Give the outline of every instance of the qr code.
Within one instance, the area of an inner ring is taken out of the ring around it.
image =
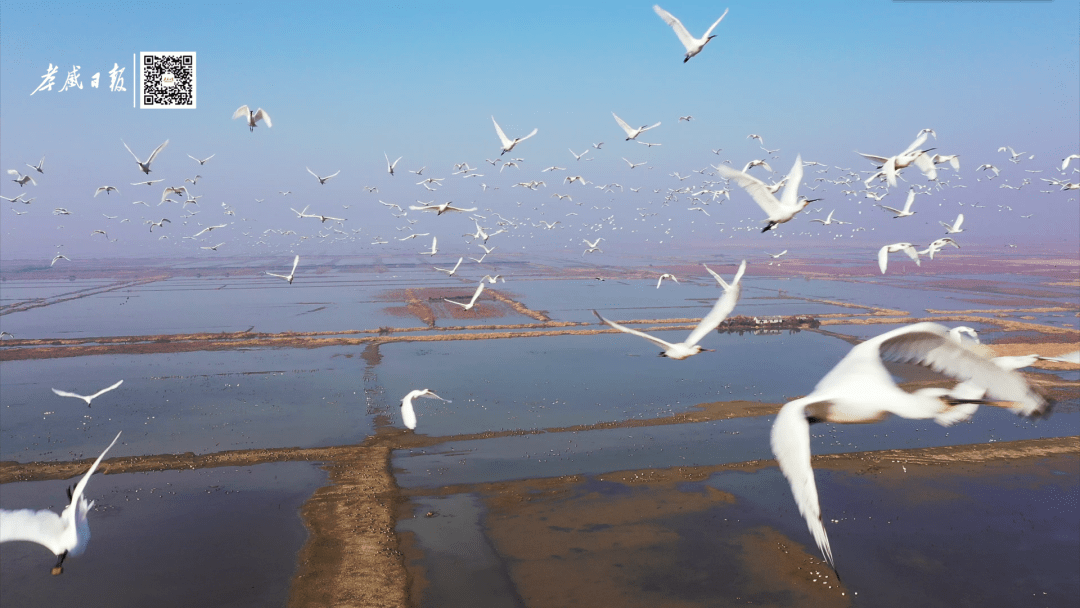
[[[196,109],[196,53],[166,52],[140,52],[141,72],[141,99],[140,108],[179,108]]]

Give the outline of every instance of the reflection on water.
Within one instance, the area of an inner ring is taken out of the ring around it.
[[[49,550],[30,542],[0,543],[0,566],[3,572],[0,601],[5,606],[237,606],[284,606],[297,554],[307,536],[298,512],[303,502],[326,481],[326,475],[313,463],[283,463],[243,467],[93,476],[85,495],[97,503],[88,516],[92,535],[85,554],[66,560],[63,574],[55,578],[48,573],[56,558]],[[3,484],[3,509],[50,508],[59,513],[67,501],[68,480]]]

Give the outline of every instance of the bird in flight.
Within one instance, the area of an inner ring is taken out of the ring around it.
[[[50,573],[55,576],[63,573],[62,564],[67,556],[78,556],[84,552],[90,538],[89,524],[87,518],[88,512],[94,507],[94,501],[87,501],[83,494],[89,480],[106,454],[117,441],[121,433],[116,436],[83,476],[73,490],[68,489],[69,503],[59,515],[48,509],[35,511],[30,509],[12,510],[0,509],[0,543],[11,541],[27,541],[41,544],[58,556],[57,560]]]
[[[468,304],[465,304],[444,298],[445,301],[462,307],[462,308],[467,311],[473,308],[484,289],[484,282],[481,281]]]
[[[63,391],[53,388],[52,391],[57,395],[63,397],[71,397],[84,400],[89,407],[91,407],[92,400],[102,395],[119,387],[123,383],[123,379],[114,384],[97,392],[92,395],[87,396],[81,395],[71,392]]]
[[[290,272],[288,275],[283,275],[267,272],[268,275],[284,279],[291,285],[294,279],[295,271],[297,267],[300,257],[299,255],[296,255],[294,259],[294,263]]]
[[[538,132],[538,128],[534,128],[529,134],[524,137],[518,138],[511,140],[507,137],[492,115],[492,120],[498,136],[501,142],[502,151],[500,155],[510,151],[520,143],[532,137]]]
[[[642,133],[646,131],[657,127],[661,125],[661,121],[651,126],[643,126],[636,129],[632,128],[612,111],[613,116],[619,125],[625,132],[627,136],[625,141],[629,141],[637,138]]]
[[[307,171],[312,175],[315,176],[321,185],[325,185],[326,181],[339,174],[340,170],[330,175],[323,177],[318,175],[308,168],[306,167]]]
[[[247,124],[249,127],[249,131],[253,131],[258,121],[262,120],[268,128],[272,127],[272,122],[268,114],[262,108],[258,108],[255,112],[251,112],[247,105],[243,105],[234,112],[232,119],[243,117],[247,118]]]
[[[122,141],[123,145],[133,157],[141,170],[148,175],[151,171],[150,166],[157,156],[168,144],[170,140],[167,140],[156,148],[150,155],[145,162],[139,160],[139,158],[134,154],[123,140]]]
[[[663,9],[658,5],[654,5],[653,9],[660,18],[672,28],[686,50],[686,54],[684,58],[684,63],[688,62],[690,59],[700,53],[708,42],[716,36],[710,34],[720,23],[729,11],[726,9],[719,19],[717,19],[701,38],[694,38],[678,19]]]
[[[410,429],[415,429],[417,424],[417,418],[412,403],[412,399],[422,397],[439,399],[448,403],[452,401],[442,398],[427,388],[420,390],[414,390],[410,392],[402,399],[401,406],[402,419],[406,427]]]
[[[746,265],[745,259],[740,265],[733,280],[730,284],[726,282],[716,273],[706,266],[707,270],[713,275],[723,288],[723,293],[710,311],[687,337],[685,341],[673,344],[640,331],[634,330],[607,319],[594,310],[594,314],[604,323],[620,331],[646,339],[663,349],[659,356],[682,360],[706,350],[698,344],[706,335],[716,329],[723,320],[728,316],[735,306],[741,294],[740,280],[744,273]]]
[[[908,394],[895,384],[885,362],[900,362],[922,366],[960,381],[973,381],[995,398],[1013,403],[1010,409],[1021,416],[1034,417],[1046,412],[1047,403],[1033,391],[1021,374],[1002,369],[980,352],[951,338],[948,329],[935,323],[918,323],[891,331],[856,345],[819,383],[810,394],[783,405],[774,422],[771,433],[771,446],[783,475],[787,478],[797,505],[825,559],[836,569],[823,522],[811,462],[810,425],[819,422],[850,423],[870,423],[879,421],[892,414],[911,419],[933,419],[945,427],[968,418],[973,410],[962,406],[986,401],[949,399],[949,389],[924,388]]]

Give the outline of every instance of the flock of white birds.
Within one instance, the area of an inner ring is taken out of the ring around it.
[[[809,427],[814,422],[859,423],[879,421],[889,414],[950,425],[969,418],[981,402],[1006,401],[1017,414],[1031,418],[1047,412],[1047,404],[1015,369],[1035,362],[1037,354],[1015,361],[991,360],[970,328],[949,329],[932,323],[918,323],[886,333],[856,346],[817,385],[811,394],[786,404],[774,420],[771,447],[821,553],[835,568],[818,501],[811,463]],[[958,156],[934,154],[923,146],[934,131],[924,128],[906,149],[890,157],[859,153],[874,166],[865,173],[795,157],[791,170],[778,182],[760,178],[773,171],[765,158],[749,160],[739,171],[726,159],[697,170],[701,181],[653,192],[662,199],[657,206],[635,208],[640,221],[680,202],[712,219],[709,210],[732,198],[732,190],[742,189],[764,214],[762,233],[792,221],[816,200],[800,194],[806,169],[817,166],[811,192],[830,182],[848,199],[881,201],[898,187],[899,180],[912,179],[902,208],[876,204],[901,222],[919,212],[917,196],[962,186]],[[59,556],[52,573],[60,574],[65,556],[81,554],[89,538],[88,510],[94,505],[83,496],[88,480],[117,439],[113,440],[80,480],[60,517],[50,511],[0,510],[0,541],[25,540],[42,544]],[[464,235],[466,244],[480,246],[483,256],[469,259],[479,266],[497,247],[488,245],[489,239],[504,233],[528,233],[528,229],[567,230],[579,212],[571,210],[556,221],[502,215],[507,212],[434,201],[404,206],[378,199],[378,188],[371,186],[365,191],[402,221],[400,242],[431,235],[431,248],[418,254],[438,255],[438,234],[416,232],[409,211],[430,212],[429,223],[446,213],[469,214],[476,231]],[[197,175],[164,189],[153,205],[181,211],[175,221],[160,216],[142,219],[148,230],[173,231],[194,223],[179,239],[196,241],[201,250],[217,251],[233,238],[212,245],[199,238],[216,230],[233,232],[236,220],[203,224],[196,219],[202,197],[192,193],[202,176]],[[603,324],[654,343],[667,358],[681,360],[708,350],[699,344],[731,313],[739,299],[745,259],[729,283],[706,266],[723,291],[713,307],[683,342],[672,343],[626,327],[593,311]],[[347,218],[308,212],[311,205],[294,211],[297,222],[319,219],[317,235],[300,234],[294,229],[267,229],[260,235],[248,230],[241,234],[265,245],[269,234],[298,237],[294,245],[307,239],[357,241],[361,229],[347,229]],[[959,383],[954,389],[923,389],[910,394],[898,388],[884,364],[889,360],[917,364],[954,379]],[[961,247],[947,235],[932,242],[923,251],[911,242],[886,244],[877,251],[880,271],[886,273],[889,253],[903,252],[917,264],[948,246]],[[585,177],[568,173],[557,184],[580,189],[550,196],[581,208],[593,187],[604,194],[626,193],[619,183],[596,185]],[[727,11],[699,38],[693,37],[677,18],[655,5],[653,10],[668,24],[686,49],[684,63],[702,52]],[[525,158],[501,158],[538,134],[538,127],[522,137],[509,138],[492,116],[501,155],[485,161],[493,168],[523,170]],[[424,397],[446,400],[427,389],[412,391],[401,400],[401,416],[408,430],[418,425],[412,399]],[[634,128],[613,112],[614,120],[629,141],[651,148],[662,144],[641,141],[638,137],[661,126],[661,122]],[[261,125],[273,127],[268,112],[244,106],[237,109],[232,118],[244,118],[251,132]],[[1046,193],[1079,189],[1065,178],[1075,154],[1060,163],[1061,178],[1038,178],[1052,187]],[[476,307],[486,285],[501,278],[489,272],[481,279],[467,303],[445,299],[467,312]],[[142,160],[122,141],[145,176],[168,145],[168,139]],[[424,179],[415,184],[426,192],[438,192],[448,177],[423,177],[423,167],[410,172]],[[1031,162],[1036,157],[1005,146],[998,151],[1011,166]],[[589,233],[617,227],[615,212],[595,222],[576,226]],[[466,161],[455,165],[450,176],[465,180],[485,177]],[[605,150],[601,141],[579,153],[570,150],[574,164],[590,161]],[[34,201],[25,192],[7,199],[16,214],[24,215]],[[88,403],[121,385],[122,380],[90,396],[53,389],[57,396],[78,398]],[[599,246],[605,237],[580,238],[583,254],[604,254]],[[835,218],[833,208],[825,218],[808,218],[823,228],[853,224]],[[939,221],[950,236],[964,232],[964,212],[951,222]],[[38,185],[32,174],[9,170],[19,188]],[[296,253],[289,274],[265,273],[293,284],[302,258]],[[543,179],[529,179],[511,185],[532,191],[549,187]],[[1001,177],[1001,168],[985,163],[975,170],[989,180]],[[451,277],[462,271],[463,254],[451,268],[433,267]],[[772,161],[780,151],[766,148],[763,136],[750,134]],[[92,193],[121,196],[118,187],[103,184]],[[634,176],[649,162],[623,159]],[[40,181],[46,174],[43,157],[36,165],[27,164]],[[342,170],[324,176],[304,167],[323,186]],[[950,181],[939,178],[938,165],[947,165],[954,172]],[[1001,186],[1017,189],[1035,185],[1029,176],[1016,185],[1003,182]],[[760,226],[744,220],[745,226],[712,228],[755,231]],[[392,177],[399,162],[384,154],[388,174]],[[132,187],[156,186],[163,178],[129,183]],[[223,215],[235,219],[236,210],[221,202]],[[188,154],[202,169],[216,154],[201,159]],[[555,174],[568,168],[553,165],[539,172]],[[391,241],[375,235],[372,246],[390,245]],[[75,213],[59,206],[52,213],[62,217]],[[1072,353],[1062,360],[1080,363],[1080,354]],[[58,251],[51,264],[71,259]],[[671,273],[658,277],[657,289],[665,278],[679,282]],[[681,184],[692,175],[671,174]],[[480,193],[497,188],[479,182]],[[690,115],[679,117],[678,123],[694,121]],[[908,175],[913,165],[922,176]],[[152,206],[141,199],[130,204]],[[789,252],[769,255],[776,260]],[[969,202],[970,210],[983,207]]]

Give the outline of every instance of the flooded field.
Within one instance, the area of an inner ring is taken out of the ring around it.
[[[516,264],[466,312],[442,299],[469,299],[476,283],[431,274],[426,266],[375,267],[354,260],[313,262],[315,271],[290,285],[261,276],[249,260],[222,266],[156,266],[122,280],[82,278],[73,281],[3,275],[0,328],[14,336],[0,343],[0,507],[62,510],[66,492],[119,430],[124,433],[87,487],[93,536],[85,554],[68,558],[62,577],[48,576],[55,557],[39,544],[0,544],[4,606],[106,598],[109,605],[328,605],[362,597],[371,604],[429,606],[701,605],[976,606],[996,604],[1069,607],[1080,597],[1080,538],[1075,527],[1080,477],[1080,366],[1044,362],[1024,372],[1030,383],[1056,402],[1052,417],[1024,420],[999,407],[983,406],[970,422],[946,429],[930,421],[890,418],[874,425],[813,425],[810,442],[823,514],[841,579],[822,561],[769,447],[769,432],[780,405],[808,393],[855,343],[920,319],[974,327],[991,350],[1058,355],[1078,349],[1080,300],[1074,288],[1058,284],[1076,270],[967,275],[948,281],[933,276],[817,278],[811,271],[784,277],[748,271],[735,314],[751,317],[813,316],[819,328],[712,333],[701,344],[714,351],[680,361],[659,357],[657,346],[598,324],[592,310],[666,340],[681,341],[721,293],[700,265],[686,264],[679,283],[657,287],[653,269],[608,266],[563,276],[542,265]],[[429,388],[450,401],[416,400],[417,430],[403,428],[399,399],[416,388]],[[906,387],[941,386],[942,378],[902,364],[889,369]],[[123,385],[87,403],[54,395],[52,388],[88,395],[121,379]],[[709,261],[710,268],[730,277],[734,264]]]

